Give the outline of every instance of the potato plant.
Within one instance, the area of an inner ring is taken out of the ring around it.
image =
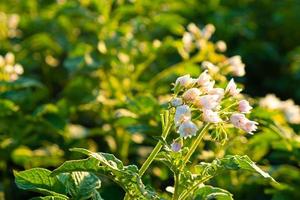
[[[161,114],[162,133],[156,145],[140,169],[135,165],[125,165],[118,159],[114,155],[100,152],[96,153],[80,148],[75,148],[71,150],[88,156],[84,159],[67,161],[53,171],[41,168],[35,168],[15,173],[16,183],[20,188],[39,192],[48,196],[40,198],[57,199],[102,199],[98,190],[101,186],[101,176],[107,177],[123,188],[126,193],[124,199],[172,199],[176,200],[193,199],[208,199],[212,198],[233,199],[231,193],[223,189],[204,184],[212,178],[227,170],[246,170],[258,173],[264,178],[272,179],[270,175],[262,170],[246,155],[228,155],[223,158],[216,159],[211,162],[194,162],[191,158],[205,134],[210,134],[213,139],[224,143],[227,138],[227,129],[232,126],[252,134],[257,128],[258,123],[246,118],[245,113],[249,113],[252,108],[247,101],[239,97],[240,90],[232,79],[225,88],[214,87],[215,83],[206,70],[199,77],[194,79],[187,75],[177,78],[173,89],[174,93],[168,109]],[[142,181],[142,177],[154,160],[162,162],[171,170],[174,176],[174,185],[165,188],[172,194],[163,197],[150,186],[146,186]],[[169,134],[176,131],[175,137]]]
[[[11,1],[0,1],[0,199],[27,199],[42,194],[44,199],[62,198],[77,199],[95,198],[114,199],[156,198],[167,199],[220,199],[224,198],[247,199],[299,199],[300,162],[299,155],[299,106],[290,100],[280,100],[273,95],[259,98],[240,93],[244,82],[249,80],[239,52],[248,63],[254,52],[260,56],[259,38],[250,44],[240,46],[241,51],[236,52],[236,46],[242,42],[231,39],[237,35],[247,33],[244,37],[248,40],[253,33],[251,22],[243,22],[252,10],[234,15],[224,12],[222,5],[229,9],[230,1],[203,1],[203,8],[197,0],[185,1],[142,0],[138,1],[101,0],[55,1]],[[231,11],[250,4],[254,7],[262,2],[242,3]],[[242,16],[242,26],[227,26],[230,22],[239,23]],[[215,8],[220,10],[210,18],[209,12]],[[270,173],[279,184],[271,180],[264,171]],[[212,22],[221,27],[216,30]],[[270,2],[272,9],[278,6]],[[245,94],[250,91],[247,84]],[[227,44],[219,39],[226,39]],[[264,177],[254,175],[253,172]]]

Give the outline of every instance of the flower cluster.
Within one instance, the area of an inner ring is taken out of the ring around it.
[[[184,57],[188,57],[188,54],[192,52],[194,48],[199,49],[203,48],[206,44],[206,42],[210,39],[212,35],[215,31],[215,29],[214,25],[210,24],[207,24],[202,30],[197,27],[194,23],[190,23],[187,28],[187,30],[183,35],[182,40],[184,53],[182,52],[181,52]],[[218,48],[225,51],[226,49],[226,44],[221,42],[219,43],[218,44]]]
[[[273,110],[279,110],[283,112],[288,122],[294,124],[300,124],[300,106],[295,104],[293,100],[289,99],[285,101],[282,101],[273,94],[269,94],[264,97],[265,98],[260,99],[260,103],[259,101],[260,106]]]
[[[193,22],[187,26],[187,31],[183,33],[182,42],[183,47],[179,49],[179,52],[183,58],[188,59],[191,53],[196,49],[201,50],[205,49],[211,51],[210,55],[214,57],[213,60],[216,65],[211,64],[207,65],[207,63],[202,66],[205,68],[210,68],[214,74],[221,70],[223,75],[230,74],[236,76],[241,77],[245,75],[245,65],[242,61],[240,56],[236,55],[228,58],[221,54],[216,53],[219,52],[221,53],[226,51],[227,47],[226,43],[223,41],[218,41],[215,43],[209,41],[209,40],[215,31],[215,27],[211,24],[207,24],[203,29],[198,28]]]
[[[197,124],[201,122],[219,125],[229,123],[249,133],[251,133],[257,129],[257,123],[246,118],[245,114],[249,113],[252,108],[247,100],[241,99],[240,90],[232,78],[225,88],[215,87],[215,82],[206,70],[197,78],[193,78],[188,75],[181,76],[176,80],[174,88],[174,97],[170,102],[172,106],[176,108],[174,120],[175,125],[180,136],[184,138],[195,136],[199,128]],[[194,117],[193,113],[198,114],[198,117]],[[195,120],[200,119],[202,120]]]
[[[23,74],[24,71],[22,66],[20,64],[16,63],[15,62],[15,55],[10,52],[4,56],[4,57],[0,55],[0,81],[14,81],[18,79],[19,77],[19,75]]]

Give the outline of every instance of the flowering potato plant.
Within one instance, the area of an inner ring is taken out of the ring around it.
[[[250,120],[245,116],[252,108],[240,93],[240,90],[232,78],[225,88],[215,87],[215,82],[205,70],[198,78],[193,78],[188,75],[177,78],[173,90],[173,97],[168,108],[161,114],[162,134],[154,148],[147,159],[139,169],[136,165],[125,165],[112,154],[104,153],[96,153],[78,147],[71,150],[88,156],[84,159],[67,161],[53,171],[41,168],[35,168],[15,173],[16,183],[22,189],[35,191],[47,195],[43,199],[102,199],[99,190],[101,186],[101,177],[107,177],[119,185],[126,193],[124,199],[172,199],[176,200],[193,199],[207,199],[212,198],[233,199],[232,194],[224,189],[206,185],[207,181],[227,170],[246,170],[257,173],[263,177],[273,180],[270,175],[262,170],[245,155],[228,155],[222,158],[218,158],[210,162],[200,162],[192,157],[205,134],[209,134],[215,140],[225,144],[227,137],[227,129],[235,127],[251,134],[256,131],[258,123]],[[142,177],[154,160],[162,162],[174,173],[174,185],[166,188],[170,195],[160,195],[154,188],[143,183]]]

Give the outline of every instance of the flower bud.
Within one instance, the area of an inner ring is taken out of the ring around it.
[[[180,151],[182,146],[180,142],[174,141],[173,142],[171,145],[171,149],[175,152],[179,152]]]
[[[221,40],[219,41],[217,41],[215,45],[216,45],[216,49],[220,52],[225,52],[227,50],[227,46],[225,42]]]

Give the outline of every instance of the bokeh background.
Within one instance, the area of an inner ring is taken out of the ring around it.
[[[0,55],[4,56],[9,52],[13,52],[15,62],[24,67],[16,77],[8,77],[1,71],[0,80],[0,199],[27,199],[37,194],[18,190],[14,183],[13,170],[20,170],[36,167],[46,167],[52,170],[67,159],[76,158],[68,149],[72,147],[84,147],[94,151],[101,151],[113,153],[124,162],[140,165],[155,143],[153,137],[160,133],[159,116],[163,100],[176,76],[184,73],[199,74],[200,70],[196,63],[188,63],[180,70],[163,72],[182,60],[177,48],[187,25],[192,22],[201,27],[209,23],[214,24],[217,29],[211,40],[215,41],[222,40],[227,43],[227,56],[240,55],[246,66],[246,76],[237,78],[237,81],[245,86],[244,92],[255,98],[262,97],[269,93],[274,93],[283,100],[292,98],[298,105],[300,101],[300,0],[191,0],[187,1],[177,0],[55,0],[0,0]],[[285,125],[284,129],[293,132],[294,136],[286,140],[267,133],[265,137],[250,138],[249,150],[235,146],[237,152],[246,153],[259,164],[267,166],[273,176],[283,183],[279,186],[273,186],[256,177],[231,173],[224,176],[226,180],[214,180],[214,183],[229,190],[236,199],[300,199],[300,144],[298,136],[299,125]],[[168,170],[155,163],[151,174],[146,177],[146,182],[151,182],[162,191],[171,182]],[[104,182],[101,193],[105,199],[121,199],[124,194],[121,189],[109,182]]]

